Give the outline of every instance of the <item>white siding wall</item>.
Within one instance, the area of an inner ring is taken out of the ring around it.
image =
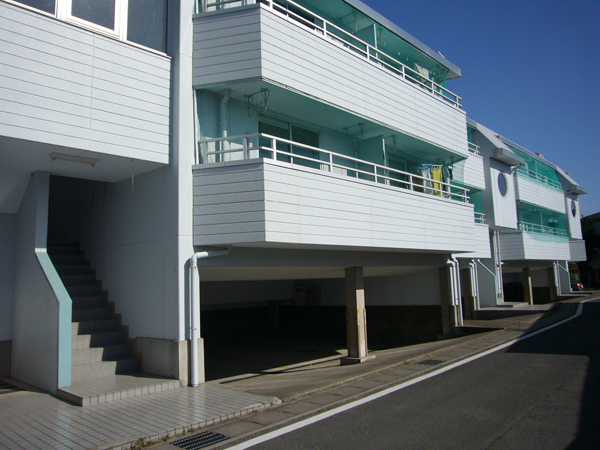
[[[554,242],[535,239],[532,235],[526,232],[516,232],[514,233],[504,233],[500,234],[500,244],[502,260],[568,260],[570,257],[570,247],[568,242]]]
[[[265,159],[262,163],[231,163],[223,167],[196,166],[194,185],[194,245],[220,245],[247,242],[263,242],[383,248],[394,248],[459,252],[475,251],[477,245],[471,239],[474,230],[473,207],[469,204],[448,201],[432,196],[374,184],[341,176],[327,175],[311,169],[293,169],[281,163]]]
[[[445,102],[427,95],[425,91],[399,79],[383,68],[365,61],[352,52],[312,32],[292,21],[288,21],[258,4],[254,9],[230,13],[207,15],[195,18],[194,85],[198,87],[259,77],[286,86],[327,103],[399,130],[404,133],[432,143],[468,157],[465,113],[448,106]]]
[[[587,261],[586,249],[584,240],[571,240],[569,244],[570,248],[570,257],[569,261],[576,262],[583,261]]]
[[[576,196],[568,195],[565,198],[565,205],[567,221],[567,228],[569,232],[569,236],[574,239],[583,239],[581,224],[581,205],[579,200]],[[572,209],[572,202],[575,202],[575,213],[573,216]]]
[[[471,238],[476,246],[476,251],[470,253],[460,254],[454,255],[458,258],[477,259],[484,259],[491,258],[491,252],[489,228],[488,224],[482,224],[476,223],[474,227],[473,233]]]
[[[0,1],[0,34],[2,38],[0,49],[0,121],[0,135],[155,162],[168,163],[169,147],[169,113],[170,59],[93,33],[72,25]]]
[[[454,164],[453,175],[453,179],[458,182],[480,189],[485,189],[485,182],[483,158],[478,155],[470,154],[467,159]]]
[[[553,190],[524,176],[517,173],[515,180],[516,197],[517,199],[531,204],[538,205],[544,208],[563,213],[565,213],[565,198],[564,193]]]

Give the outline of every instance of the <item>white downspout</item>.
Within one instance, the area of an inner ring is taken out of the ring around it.
[[[190,279],[190,317],[191,325],[190,329],[191,349],[191,386],[197,387],[199,383],[198,376],[198,370],[199,366],[198,357],[198,340],[200,337],[200,308],[199,285],[198,260],[201,259],[226,255],[230,252],[231,248],[230,247],[220,250],[207,250],[194,253],[191,258],[190,265],[191,276]]]
[[[220,114],[221,136],[222,138],[228,138],[228,105],[230,98],[230,91],[231,90],[227,89],[224,94],[220,106]],[[221,151],[229,150],[229,144],[227,140],[223,139],[222,144]],[[222,161],[224,157],[225,159],[225,154],[221,155]]]
[[[456,307],[455,322],[455,326],[463,326],[463,317],[461,296],[460,281],[460,275],[459,262],[454,256],[447,260],[447,264],[450,270],[450,281],[451,303],[452,306]]]

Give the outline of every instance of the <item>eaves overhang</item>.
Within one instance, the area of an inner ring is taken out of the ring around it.
[[[461,77],[461,69],[457,66],[449,61],[440,53],[432,49],[376,11],[359,0],[343,0],[343,1],[385,27],[422,52],[449,70],[448,79],[452,79]]]
[[[519,166],[525,163],[525,160],[510,150],[502,147],[497,147],[493,152],[493,158],[506,164],[512,166]]]

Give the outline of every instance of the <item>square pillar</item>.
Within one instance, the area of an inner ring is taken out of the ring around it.
[[[522,269],[523,279],[524,301],[533,306],[533,295],[531,275],[531,269],[528,267]]]
[[[561,292],[560,285],[557,272],[558,268],[554,262],[553,267],[549,268],[548,271],[549,286],[550,298],[551,301],[555,301],[559,299]]]
[[[368,356],[365,300],[363,271],[363,267],[352,267],[345,270],[346,289],[347,323],[348,356],[341,360],[342,364],[351,364],[360,363],[373,358]]]

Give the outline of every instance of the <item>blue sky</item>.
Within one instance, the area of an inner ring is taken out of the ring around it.
[[[500,1],[458,0],[450,1],[422,0],[415,2],[392,0],[362,0],[368,5],[461,68],[462,77],[449,83],[448,88],[463,98],[463,107],[469,117],[532,151],[540,153],[566,171],[590,193],[581,197],[584,215],[600,212],[600,0],[508,0]]]

